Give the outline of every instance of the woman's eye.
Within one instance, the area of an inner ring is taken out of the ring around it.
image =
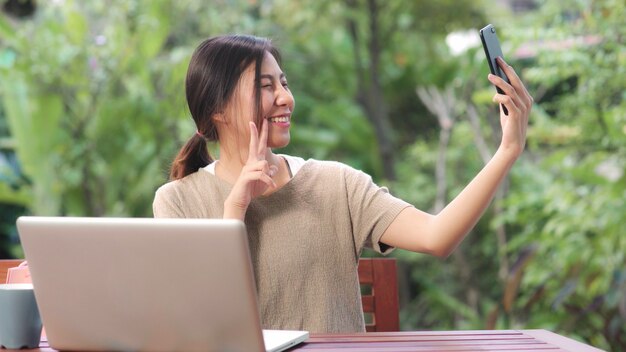
[[[274,86],[271,84],[266,84],[261,86],[263,88],[270,88]]]
[[[282,86],[284,87],[288,87],[288,83],[286,82],[282,82]]]

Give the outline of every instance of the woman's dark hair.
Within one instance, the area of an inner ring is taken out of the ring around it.
[[[191,115],[197,127],[197,131],[180,150],[172,163],[169,179],[174,180],[182,178],[209,164],[213,161],[208,151],[207,141],[215,141],[219,139],[217,129],[212,117],[216,114],[224,111],[231,99],[243,72],[254,62],[255,68],[255,110],[257,114],[256,121],[258,126],[261,120],[260,83],[261,66],[265,53],[269,51],[280,64],[280,56],[278,51],[268,39],[245,35],[225,35],[207,39],[198,46],[191,57],[186,78],[186,98]]]

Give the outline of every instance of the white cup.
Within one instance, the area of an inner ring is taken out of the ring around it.
[[[0,346],[9,349],[34,348],[38,347],[41,339],[42,323],[35,298],[32,284],[0,284]]]

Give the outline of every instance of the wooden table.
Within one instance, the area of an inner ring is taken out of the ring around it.
[[[365,352],[392,351],[509,351],[513,350],[517,352],[526,351],[543,351],[547,352],[560,351],[571,351],[579,352],[592,351],[596,352],[601,350],[582,343],[545,330],[484,330],[480,331],[431,331],[364,333],[360,334],[314,334],[304,343],[290,350],[290,352],[296,351],[309,352],[352,352],[361,351]]]
[[[289,352],[364,352],[421,351],[508,351],[522,352],[524,351],[541,352],[569,351],[574,352],[598,352],[602,350],[593,347],[546,330],[482,330],[474,331],[464,330],[462,331],[417,331],[340,334],[312,334],[307,341],[289,350]],[[42,341],[40,348],[27,351],[43,351],[50,352],[55,350],[50,348],[46,341]]]

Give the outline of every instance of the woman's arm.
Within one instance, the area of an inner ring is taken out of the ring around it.
[[[499,185],[504,179],[515,161],[524,149],[528,119],[533,100],[514,70],[499,58],[499,63],[512,83],[510,85],[500,78],[490,74],[489,80],[504,91],[506,95],[496,94],[492,100],[507,107],[509,114],[505,115],[500,106],[500,117],[503,134],[501,144],[494,156],[462,192],[437,215],[432,215],[414,208],[407,208],[400,213],[387,229],[381,238],[381,243],[417,252],[422,252],[444,257],[449,255],[463,239],[466,234],[471,230],[490,203]]]

